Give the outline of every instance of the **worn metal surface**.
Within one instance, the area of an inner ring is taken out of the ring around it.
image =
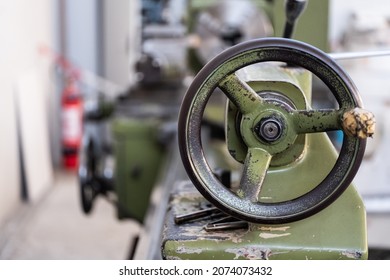
[[[351,182],[360,164],[365,149],[365,140],[345,135],[339,158],[329,173],[315,188],[294,199],[272,203],[258,201],[254,202],[227,189],[221,184],[213,174],[204,155],[200,135],[201,121],[207,101],[216,87],[220,87],[232,102],[243,115],[241,123],[241,135],[245,144],[250,148],[267,148],[271,155],[277,154],[287,149],[295,140],[299,133],[310,133],[340,128],[339,116],[346,111],[362,106],[361,101],[356,88],[348,76],[331,58],[321,51],[313,47],[297,41],[284,39],[273,38],[255,40],[232,47],[215,58],[200,71],[189,88],[182,104],[179,120],[179,140],[181,156],[189,177],[201,193],[209,200],[224,211],[238,218],[254,222],[269,223],[281,223],[295,221],[314,214],[328,206],[343,193]],[[244,86],[244,90],[232,90],[242,88],[243,82],[233,73],[246,66],[265,61],[280,61],[305,68],[319,77],[329,88],[335,96],[339,104],[340,109],[331,111],[308,111],[287,110],[280,106],[265,102],[249,87]],[[274,144],[261,143],[253,132],[254,122],[275,114],[283,120],[287,128],[282,138]],[[255,191],[260,190],[261,186],[254,184]],[[255,169],[251,167],[247,170]]]
[[[173,221],[175,216],[210,207],[209,203],[200,195],[189,181],[180,181],[174,187],[166,218],[162,239],[162,255],[163,259],[252,259],[257,260],[268,259],[272,260],[285,259],[345,259],[358,260],[367,258],[366,230],[366,224],[364,207],[357,193],[353,187],[347,189],[337,201],[321,212],[304,220],[290,223],[276,225],[258,224],[250,224],[248,229],[222,230],[209,232],[204,229],[205,225],[213,221],[212,217],[190,223],[178,225]]]

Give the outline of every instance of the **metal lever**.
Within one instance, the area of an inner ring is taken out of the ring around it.
[[[218,208],[214,207],[210,207],[210,208],[200,210],[192,212],[187,214],[179,215],[175,216],[174,220],[176,224],[181,224],[199,219],[206,217],[210,217],[210,215],[220,212],[221,212]]]
[[[286,38],[291,38],[293,34],[295,25],[297,20],[304,10],[306,8],[307,2],[306,0],[286,0],[285,5],[286,18],[286,22],[283,37]]]
[[[218,231],[225,230],[246,229],[250,226],[249,225],[248,222],[240,220],[236,218],[229,216],[225,216],[225,217],[216,221],[208,223],[208,224],[204,226],[204,230],[208,232]]]

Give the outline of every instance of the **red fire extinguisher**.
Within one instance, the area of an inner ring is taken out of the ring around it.
[[[82,136],[83,110],[83,106],[82,97],[75,78],[68,78],[64,89],[62,93],[62,143],[63,165],[66,169],[75,170],[78,166],[78,157],[80,146],[81,146]]]

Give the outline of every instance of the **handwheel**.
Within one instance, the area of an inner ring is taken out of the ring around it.
[[[312,46],[290,39],[269,38],[249,41],[235,46],[223,52],[207,64],[194,79],[183,100],[179,118],[179,144],[182,160],[190,179],[203,196],[223,211],[237,218],[256,223],[284,223],[299,220],[312,215],[325,208],[338,198],[350,184],[358,169],[364,153],[366,142],[365,138],[372,135],[375,123],[372,114],[362,109],[362,104],[357,89],[346,73],[328,55]],[[273,156],[282,152],[292,145],[299,134],[322,132],[330,130],[342,130],[344,134],[343,144],[338,158],[332,170],[319,184],[310,191],[291,200],[272,203],[259,202],[258,197]],[[323,81],[334,95],[339,105],[339,109],[325,110],[301,110],[277,105],[267,102],[234,73],[238,70],[251,64],[269,61],[285,62],[289,66],[298,66],[309,70]],[[213,174],[204,154],[201,139],[201,122],[208,99],[216,88],[220,89],[237,108],[242,115],[240,130],[243,141],[248,149],[238,191],[233,191],[225,187]]]

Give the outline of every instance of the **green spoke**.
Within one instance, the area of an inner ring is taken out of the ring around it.
[[[253,202],[257,202],[259,194],[265,178],[268,169],[273,155],[262,149],[256,148],[249,148],[244,164],[244,168],[240,183],[240,188],[238,191],[238,195],[243,198],[247,199]]]
[[[291,112],[296,134],[297,133],[299,134],[308,133],[313,133],[330,131],[342,129],[341,120],[344,110],[338,110],[319,110],[297,111]]]
[[[219,83],[219,87],[225,94],[234,105],[239,109],[242,114],[246,114],[251,112],[260,106],[263,102],[262,98],[258,96],[258,95],[249,85],[242,81],[233,73],[225,78]]]

